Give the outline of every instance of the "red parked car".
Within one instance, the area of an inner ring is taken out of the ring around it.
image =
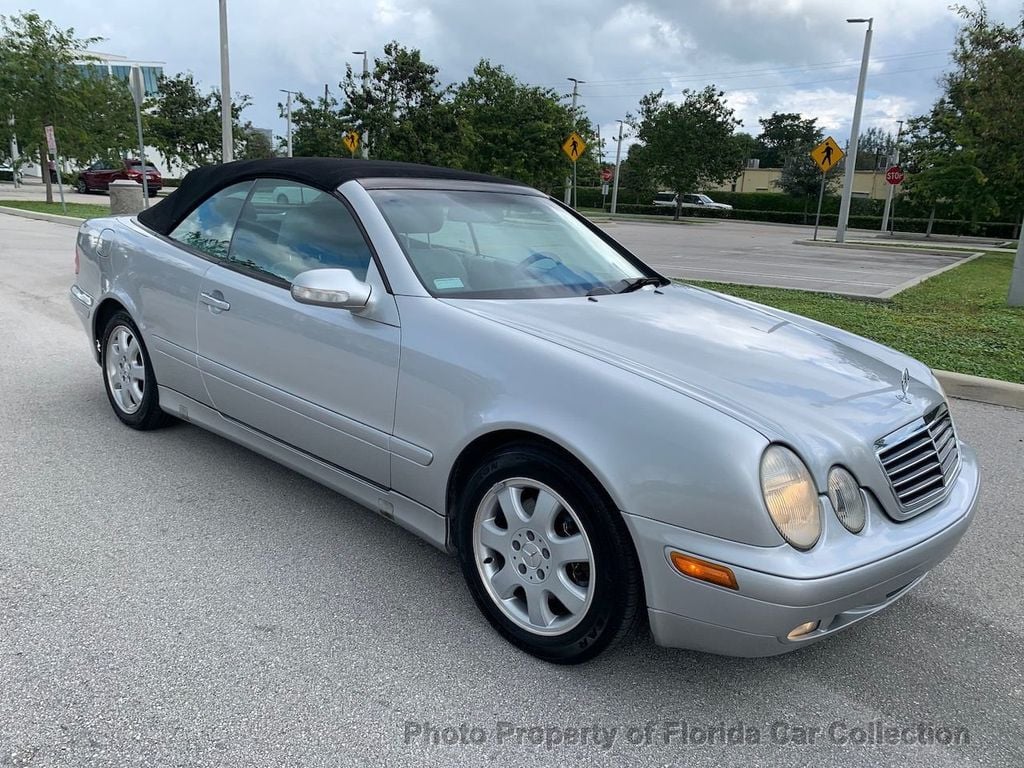
[[[111,182],[117,180],[132,180],[141,184],[145,172],[150,197],[156,195],[162,185],[162,178],[158,170],[152,164],[146,163],[144,170],[139,160],[127,159],[118,164],[114,164],[102,160],[95,163],[79,173],[79,178],[76,186],[78,192],[83,193],[98,191],[107,191]]]

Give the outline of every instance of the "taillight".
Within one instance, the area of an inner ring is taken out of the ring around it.
[[[78,248],[76,246],[75,250],[74,261],[74,272],[76,276],[79,275],[80,269],[80,256]]]

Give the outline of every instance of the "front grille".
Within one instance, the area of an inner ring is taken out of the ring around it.
[[[960,468],[960,457],[956,434],[946,405],[941,405],[922,418],[890,434],[876,443],[877,453],[894,495],[904,517],[920,512],[945,497]]]

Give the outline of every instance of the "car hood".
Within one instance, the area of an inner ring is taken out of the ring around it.
[[[451,305],[593,357],[675,389],[730,414],[758,430],[769,439],[787,441],[835,458],[855,439],[863,447],[919,416],[943,400],[927,367],[891,349],[819,323],[698,288],[674,284],[655,291],[647,289],[626,294],[581,298],[502,301],[486,300],[448,300]],[[901,380],[905,369],[911,374],[907,392],[904,396]]]

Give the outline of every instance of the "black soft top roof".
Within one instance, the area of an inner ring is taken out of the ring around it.
[[[180,187],[163,200],[138,214],[138,220],[147,227],[166,236],[199,204],[216,191],[243,181],[264,177],[276,178],[298,182],[326,191],[333,190],[346,181],[357,179],[386,178],[435,179],[515,184],[520,183],[498,177],[469,172],[409,163],[372,160],[304,157],[238,161],[225,164],[201,167],[190,172],[183,178]]]

